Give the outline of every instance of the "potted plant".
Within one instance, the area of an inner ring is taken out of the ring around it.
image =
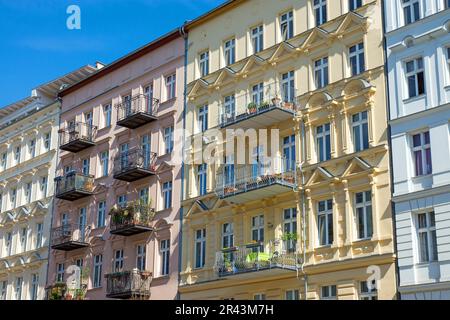
[[[271,104],[267,101],[265,101],[261,103],[259,107],[260,111],[261,110],[267,109],[270,105]]]
[[[298,237],[297,233],[284,233],[282,236],[282,240],[285,241],[297,241]]]
[[[272,102],[274,106],[279,106],[281,102],[281,98],[277,95],[273,98],[272,97]]]
[[[257,106],[256,103],[252,102],[250,103],[249,103],[247,107],[248,111],[248,113],[253,114],[254,112],[255,114],[257,110]]]

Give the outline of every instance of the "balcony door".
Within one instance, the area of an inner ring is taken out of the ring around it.
[[[81,242],[85,242],[86,230],[87,221],[86,212],[86,208],[81,208],[79,214],[78,221],[80,234],[79,241]]]
[[[129,152],[129,144],[127,143],[124,144],[120,145],[120,157],[121,171],[122,171],[129,167],[128,166],[129,156],[128,158]]]
[[[123,97],[123,104],[125,112],[125,117],[131,116],[132,112],[131,95],[127,95]]]
[[[143,166],[148,169],[150,166],[151,157],[150,156],[150,136],[148,135],[144,135],[141,139],[141,145],[143,161]]]
[[[252,158],[252,173],[251,175],[252,179],[256,179],[261,176],[265,174],[264,159],[264,146],[261,145],[253,149]]]
[[[87,112],[89,113],[85,113],[85,122],[86,128],[83,130],[83,128],[80,129],[83,131],[86,131],[81,133],[82,137],[86,139],[87,140],[92,140],[92,132],[93,120],[93,116],[92,112]],[[84,132],[87,135],[85,136],[84,137]]]

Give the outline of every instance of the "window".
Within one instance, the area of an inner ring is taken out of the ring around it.
[[[85,122],[88,126],[92,126],[93,124],[93,115],[92,111],[90,112],[88,112],[84,114]],[[129,98],[131,98],[130,96]]]
[[[84,262],[82,258],[79,258],[75,260],[75,265],[80,268],[83,268]]]
[[[427,213],[421,213],[417,215],[417,224],[418,240],[419,258],[421,263],[425,263],[429,262],[438,261],[437,240],[436,233],[435,212],[429,212]]]
[[[137,245],[136,252],[136,265],[137,269],[141,271],[145,271],[146,269],[146,245],[144,244],[139,244],[141,245]]]
[[[155,110],[153,109],[154,103],[154,91],[153,84],[149,85],[144,88],[144,95],[146,98],[146,112],[152,114],[153,114]]]
[[[331,159],[331,138],[330,123],[327,123],[316,127],[316,139],[317,157],[318,162],[327,161]]]
[[[124,256],[123,249],[119,249],[121,250],[115,250],[114,254],[113,271],[114,273],[121,272],[123,271],[124,263]]]
[[[233,95],[228,96],[224,97],[224,119],[222,119],[222,122],[225,123],[234,119],[235,115],[235,96]]]
[[[139,197],[140,203],[145,204],[149,204],[149,190],[147,186],[146,188],[140,189],[139,192]]]
[[[2,212],[3,198],[3,196],[0,192],[0,214]]]
[[[102,286],[102,262],[103,258],[102,255],[95,255],[94,257],[94,261],[93,280],[93,286],[94,288],[98,288]]]
[[[37,274],[32,274],[31,277],[31,290],[30,294],[31,300],[37,300],[38,298],[39,279],[39,275]]]
[[[163,276],[169,275],[170,252],[170,240],[165,239],[167,240],[161,240],[160,243],[160,258],[161,264],[160,275]]]
[[[406,62],[406,75],[408,86],[408,94],[409,98],[416,97],[420,95],[425,94],[425,84],[424,71],[423,58],[421,57],[416,59],[412,60]]]
[[[285,300],[299,300],[299,290],[289,290],[285,292]]]
[[[6,170],[7,166],[7,153],[3,153],[1,159],[1,167],[3,171]]]
[[[29,153],[31,158],[34,158],[36,155],[36,141],[37,140],[33,139],[29,142]]]
[[[168,181],[168,182],[163,183],[163,189],[162,189],[164,205],[163,209],[168,209],[172,207],[172,181]]]
[[[105,151],[100,153],[100,169],[101,175],[102,177],[106,177],[108,176],[109,162],[109,151]]]
[[[200,73],[201,77],[203,77],[209,74],[209,53],[210,52],[206,51],[199,54],[199,61]]]
[[[25,252],[27,248],[28,233],[28,229],[29,228],[25,227],[21,229],[20,236],[20,240],[21,252]]]
[[[253,48],[253,54],[255,54],[263,50],[264,45],[263,44],[263,36],[264,38],[263,30],[263,26],[261,25],[257,27],[256,27],[251,30],[251,40]]]
[[[165,84],[166,82],[166,96],[167,100],[170,100],[176,97],[176,76],[177,75],[173,74],[166,77],[166,79]]]
[[[353,139],[354,147],[354,152],[358,152],[369,148],[368,127],[368,111],[363,112],[352,115],[352,119]]]
[[[290,71],[290,72],[283,74],[282,75],[282,79],[281,84],[282,82],[282,87],[283,101],[286,102],[294,102],[295,98],[295,86],[294,81],[295,83],[294,76],[294,71]]]
[[[357,236],[358,239],[367,239],[371,238],[373,234],[372,221],[372,206],[371,202],[372,200],[372,196],[371,191],[365,191],[367,192],[356,193],[355,198],[356,206],[356,210]]]
[[[258,242],[263,242],[264,240],[264,215],[258,215],[260,216],[256,216],[252,217],[252,223],[251,228],[252,240]]]
[[[445,8],[450,8],[450,0],[446,0],[445,4]]]
[[[286,41],[290,39],[294,36],[293,12],[291,11],[281,15],[280,20],[280,28],[283,41]]]
[[[407,25],[412,23],[420,19],[420,5],[419,0],[400,0],[402,1],[404,20],[404,24]]]
[[[174,145],[174,127],[172,126],[164,129],[164,139],[165,149],[165,153],[168,154],[172,153]]]
[[[57,264],[56,282],[60,283],[64,282],[64,279],[65,267],[63,263],[59,263]]]
[[[284,137],[283,140],[283,157],[285,158],[286,164],[286,170],[291,171],[295,170],[296,162],[296,144],[295,140],[296,136],[294,135],[290,135],[292,136]]]
[[[32,183],[26,183],[25,188],[25,196],[26,204],[30,204],[32,200]]]
[[[444,50],[446,50],[447,62],[449,73],[450,75],[450,47],[448,47]],[[448,0],[449,1],[450,3],[450,0]],[[5,162],[6,164],[6,159]]]
[[[283,229],[284,235],[288,234],[295,235],[296,238],[297,236],[297,209],[295,208],[289,208],[291,209],[286,209],[284,210],[283,221]],[[288,240],[284,240],[284,249],[290,251],[295,251],[297,241],[291,238]]]
[[[7,285],[8,285],[7,281],[4,281],[0,282],[0,300],[4,301],[5,299],[6,301],[7,295]]]
[[[16,208],[17,193],[17,189],[15,188],[11,190],[10,194],[10,198],[11,208]]]
[[[104,201],[100,201],[98,204],[97,221],[96,226],[97,224],[97,228],[100,228],[105,227],[106,223],[105,224],[106,218],[106,202]]]
[[[234,158],[235,158],[234,154],[233,154],[226,157],[225,158],[224,176],[225,178],[225,185],[234,185],[235,181],[235,173]]]
[[[257,105],[255,106],[259,106],[263,103],[264,99],[264,84],[262,83],[261,83],[254,85],[252,88],[252,102]]]
[[[202,132],[206,132],[208,129],[208,105],[203,105],[205,106],[200,107],[198,111],[198,127],[201,133]]]
[[[361,43],[354,45],[349,48],[349,59],[351,71],[351,75],[354,76],[360,74],[365,71],[365,66],[364,47],[364,43]]]
[[[315,83],[316,89],[319,89],[324,87],[328,85],[329,81],[328,76],[328,57],[324,57],[315,61],[314,65],[315,77]]]
[[[352,11],[353,11],[362,6],[362,0],[349,0],[349,10]]]
[[[36,226],[36,248],[40,248],[42,247],[43,237],[43,223],[37,223]]]
[[[201,230],[196,230],[195,235],[195,268],[202,268],[205,266],[206,256],[206,229],[199,229]]]
[[[327,4],[326,0],[314,0],[314,10],[315,16],[316,26],[318,26],[326,22],[327,22]]]
[[[23,281],[23,277],[17,277],[15,283],[15,300],[21,300],[22,298],[22,293]]]
[[[226,41],[224,45],[224,51],[225,63],[227,66],[235,63],[236,59],[235,39],[231,39],[227,41]]]
[[[366,281],[361,281],[360,284],[360,300],[378,300],[378,295],[376,285],[376,281],[374,280],[369,288],[368,282]]]
[[[118,206],[122,208],[126,207],[127,201],[127,197],[124,193],[123,195],[119,195],[118,198]]]
[[[337,298],[337,289],[336,285],[332,285],[328,286],[323,286],[320,288],[321,292],[321,299],[324,300],[336,300]]]
[[[234,245],[234,238],[233,223],[224,223],[222,226],[222,248],[232,248]]]
[[[48,178],[46,177],[41,177],[40,185],[40,189],[42,197],[45,198],[47,195],[47,186]]]
[[[19,146],[18,145],[15,149],[14,156],[14,160],[16,165],[20,163],[21,151],[21,147]]]
[[[267,295],[263,294],[259,293],[261,294],[255,294],[254,296],[254,300],[266,300],[266,296]]]
[[[102,127],[106,128],[111,126],[112,113],[112,109],[111,104],[107,104],[103,106],[103,114],[104,126]]]
[[[8,232],[6,235],[5,243],[5,247],[7,255],[7,256],[11,256],[12,254],[12,232]]]
[[[203,165],[199,165],[197,169],[197,183],[200,197],[201,196],[206,195],[207,191],[207,164],[201,164]]]
[[[319,246],[325,246],[332,245],[333,241],[333,200],[328,200],[324,201],[318,201],[318,226]]]
[[[90,172],[90,159],[83,159],[82,162],[82,171],[83,175],[88,176]]]
[[[431,151],[430,136],[429,131],[413,135],[412,139],[413,141],[413,153],[415,168],[415,175],[418,176],[432,174],[432,160]]]
[[[49,151],[51,146],[51,135],[50,133],[46,133],[44,136],[44,148],[45,152]]]

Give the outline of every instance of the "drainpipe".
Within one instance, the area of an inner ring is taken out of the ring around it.
[[[187,20],[180,28],[179,31],[184,40],[184,82],[183,105],[182,117],[183,121],[183,129],[182,152],[182,156],[181,181],[181,186],[179,219],[180,223],[179,228],[179,239],[178,268],[178,278],[177,293],[176,300],[181,300],[179,289],[179,285],[181,280],[182,264],[182,250],[183,236],[182,232],[183,224],[183,208],[180,203],[184,200],[184,188],[185,166],[184,158],[185,150],[185,138],[184,134],[186,126],[187,97],[186,86],[187,88],[187,79],[188,39],[188,34],[185,29],[185,27],[188,22]]]
[[[52,230],[55,212],[55,187],[54,185],[53,190],[52,200],[51,202],[52,208],[50,216],[49,234],[48,243],[48,249],[47,264],[44,290],[49,284],[50,286],[49,279],[49,272],[51,253]],[[57,173],[58,167],[57,165],[59,157],[59,142],[60,136],[58,133],[58,138],[57,140],[58,142],[56,150],[56,159],[51,161],[54,161],[55,167],[55,178]],[[60,117],[61,116],[62,100],[60,97],[57,97],[56,101],[60,102],[59,103],[57,118],[58,118],[57,127],[59,128],[61,120]]]
[[[307,275],[305,271],[306,257],[306,215],[305,192],[305,177],[303,169],[304,160],[299,164],[299,169],[301,176],[301,190],[302,212],[301,216],[302,218],[302,249],[303,257],[301,267],[301,271],[303,275],[304,279],[305,300],[307,300],[308,286],[308,279]],[[300,121],[301,129],[301,134],[300,132],[301,138],[301,149],[302,157],[305,157],[306,148],[305,143],[305,127],[303,119]]]
[[[390,104],[388,64],[387,48],[386,31],[386,16],[385,12],[386,8],[386,4],[384,0],[381,1],[382,21],[383,40],[384,56],[384,73],[386,80],[386,96],[387,126],[388,144],[389,150],[390,182],[391,196],[393,196],[395,192],[394,183],[393,164],[392,141],[390,119],[391,119]],[[397,235],[396,212],[395,203],[391,200],[392,223],[393,225],[393,237],[394,251],[396,255],[395,262],[396,284],[397,284],[396,297],[397,301],[401,299],[401,294],[399,290],[400,284],[400,275],[398,261]]]

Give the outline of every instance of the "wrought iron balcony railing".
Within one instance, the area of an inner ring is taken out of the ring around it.
[[[97,131],[97,127],[90,124],[86,123],[77,122],[59,130],[60,149],[74,153],[81,151],[95,145],[94,139]]]
[[[57,250],[66,251],[70,251],[89,246],[88,239],[90,232],[90,227],[85,225],[75,224],[66,224],[59,227],[52,229],[51,234],[51,248]]]
[[[135,269],[131,271],[127,271],[105,275],[107,282],[106,294],[107,298],[123,299],[138,298],[144,299],[150,297],[150,293],[152,278],[152,273]]]
[[[74,172],[70,172],[63,176],[55,178],[55,194],[56,198],[70,201],[74,201],[88,196],[92,195],[94,191],[94,177],[89,175],[85,175],[81,173]]]
[[[250,201],[270,196],[294,188],[297,182],[296,177],[296,164],[294,160],[288,159],[282,157],[268,158],[263,159],[261,156],[255,164],[243,165],[232,165],[228,164],[220,167],[217,173],[216,192],[220,198],[236,197],[245,194],[245,199],[235,199],[236,202],[243,201]],[[249,193],[255,191],[264,189],[264,192],[258,193]]]
[[[159,104],[159,100],[150,97],[146,95],[141,94],[133,97],[129,100],[124,101],[116,106],[117,112],[117,125],[129,128],[134,129],[151,122],[157,120],[156,114]]]
[[[110,211],[111,218],[110,233],[113,234],[125,236],[130,236],[154,230],[151,226],[156,211],[148,204],[144,204],[139,201],[131,202],[124,206],[125,207],[116,206]]]
[[[154,175],[156,171],[156,164],[157,154],[153,152],[147,151],[140,148],[126,152],[121,153],[115,158],[114,163],[114,179],[121,180],[131,182],[150,176]]]
[[[243,95],[227,97],[220,105],[219,121],[221,128],[228,128],[233,129],[240,128],[245,129],[252,128],[257,129],[270,126],[277,123],[290,119],[292,119],[298,107],[297,91],[291,86],[274,83],[261,87],[255,86],[255,88],[251,88],[251,92]]]

